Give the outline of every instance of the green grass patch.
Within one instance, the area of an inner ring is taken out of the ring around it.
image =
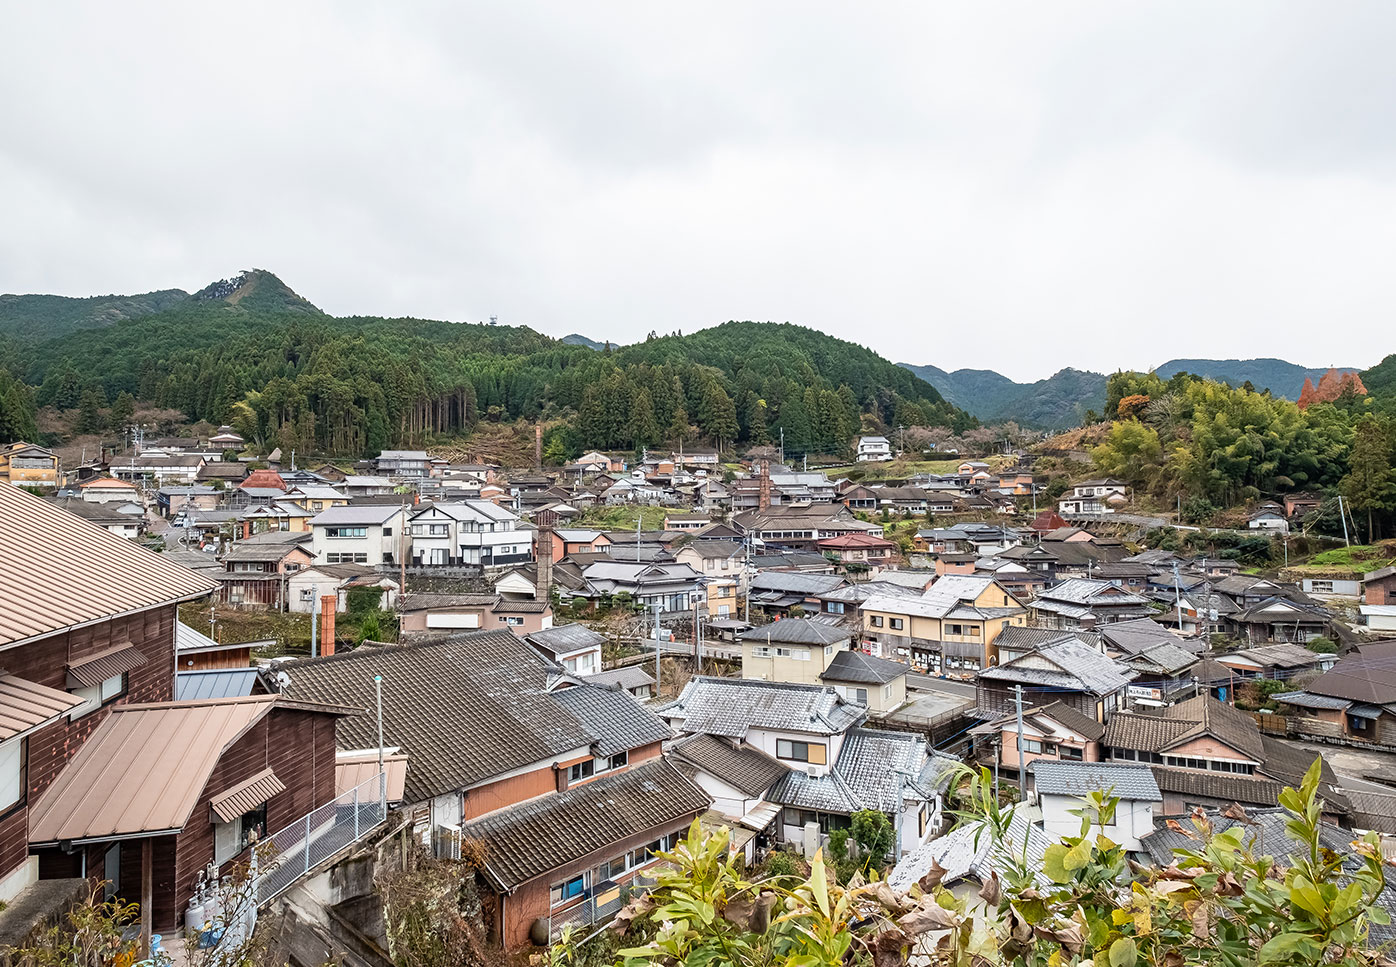
[[[659,507],[629,505],[590,508],[577,519],[576,524],[580,526],[588,526],[606,530],[634,529],[638,518],[643,530],[662,530],[665,517],[672,513],[683,513],[683,511]]]
[[[1355,545],[1350,547],[1337,548],[1321,552],[1309,560],[1307,564],[1335,567],[1345,567],[1357,570],[1373,570],[1391,563],[1393,556],[1393,548],[1389,545]]]

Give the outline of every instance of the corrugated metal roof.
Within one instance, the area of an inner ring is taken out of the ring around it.
[[[217,589],[218,583],[15,487],[0,486],[0,595],[0,648],[120,615],[205,595]]]
[[[175,697],[177,701],[195,701],[250,696],[259,674],[257,668],[183,671],[176,674]]]
[[[68,668],[68,683],[70,687],[96,687],[108,679],[130,672],[147,664],[148,660],[144,653],[129,643],[111,647],[86,658],[71,663]]]
[[[338,752],[336,759],[336,790],[338,796],[348,793],[379,774],[377,750]],[[391,803],[402,802],[409,760],[407,754],[395,753],[383,757],[383,770],[387,776],[387,801]]]
[[[183,828],[224,749],[273,708],[278,696],[268,695],[198,702],[116,706],[30,810],[30,839],[32,843],[107,839]]]
[[[11,675],[0,674],[0,742],[31,732],[83,704],[85,700],[67,692],[61,691]]]
[[[272,769],[268,768],[247,779],[215,797],[210,804],[212,812],[220,822],[228,823],[263,804],[286,788],[283,782],[277,777]]]

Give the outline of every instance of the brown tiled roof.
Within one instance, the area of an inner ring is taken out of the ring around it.
[[[761,796],[779,779],[789,771],[788,767],[752,746],[744,744],[735,746],[728,740],[704,734],[697,734],[684,739],[674,745],[672,752],[679,759],[689,762],[718,779],[751,796]]]
[[[244,814],[256,808],[284,790],[285,786],[269,767],[215,797],[211,802],[211,809],[219,821],[226,823],[232,822]]]
[[[17,488],[0,486],[0,592],[0,648],[117,616],[203,596],[217,589],[218,583]]]
[[[72,663],[68,667],[68,683],[70,687],[98,687],[104,680],[132,671],[145,665],[148,660],[145,654],[131,644],[124,644],[111,647],[88,657]]]
[[[1163,709],[1159,714],[1150,715],[1133,712],[1117,712],[1108,720],[1104,741],[1107,746],[1162,753],[1193,738],[1210,735],[1251,760],[1266,762],[1266,751],[1256,724],[1250,716],[1207,695],[1199,695]]]
[[[1055,702],[1040,708],[1041,713],[1076,733],[1092,740],[1100,740],[1105,731],[1099,722],[1063,702]]]
[[[708,810],[712,799],[662,757],[619,773],[490,814],[463,827],[461,836],[481,841],[486,849],[486,872],[505,889],[511,889],[566,865],[645,833],[660,835]]]
[[[1229,802],[1235,802],[1245,805],[1276,806],[1284,784],[1266,779],[1155,766],[1153,770],[1156,782],[1162,792]]]

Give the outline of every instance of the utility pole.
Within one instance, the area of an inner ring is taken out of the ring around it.
[[[783,426],[780,429],[780,461],[783,466],[785,462],[784,433]]]
[[[1349,539],[1347,524],[1343,502],[1343,498],[1340,494],[1337,498],[1340,512],[1340,519],[1342,524],[1345,546],[1351,547]]]
[[[1173,564],[1173,573],[1175,584],[1175,611],[1177,619],[1177,629],[1181,634],[1182,628],[1182,616],[1180,602],[1180,581],[1178,565],[1176,559]]]
[[[382,718],[382,675],[374,675],[376,697],[377,729],[378,763],[380,775],[380,803],[386,805],[386,777],[384,769],[383,731]]]
[[[750,625],[750,588],[751,584],[750,543],[750,531],[744,537],[745,560],[743,567],[743,579],[745,584],[744,601],[744,621]]]
[[[313,584],[312,589],[311,613],[312,621],[310,648],[311,657],[317,657],[319,595],[318,594],[318,584]]]
[[[210,597],[210,639],[216,640],[215,628],[216,614],[216,597]]]
[[[656,601],[655,608],[655,626],[654,630],[655,640],[655,681],[656,697],[661,696],[661,645],[660,604]]]
[[[1026,802],[1026,783],[1024,759],[1023,718],[1023,708],[1022,685],[1015,685],[1013,688],[1015,695],[1017,738],[1020,802]]]

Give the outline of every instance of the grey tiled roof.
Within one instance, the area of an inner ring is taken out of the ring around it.
[[[844,642],[850,638],[849,633],[810,619],[787,619],[749,630],[743,637],[743,641],[819,645],[825,645]]]
[[[383,677],[383,730],[385,743],[401,747],[410,757],[404,798],[411,803],[448,793],[522,767],[601,742],[614,747],[616,733],[598,734],[546,689],[555,668],[507,630],[463,634],[413,646],[362,646],[354,651],[282,665],[291,682],[282,690],[290,697],[345,705],[360,710],[338,723],[337,746],[348,749],[378,746],[374,713],[374,675]],[[645,712],[620,693],[611,693],[640,712]]]
[[[1231,819],[1209,810],[1207,818],[1217,834],[1241,825],[1242,842],[1257,855],[1270,855],[1282,859],[1289,856],[1291,865],[1297,860],[1300,848],[1286,833],[1287,812],[1281,808],[1253,808],[1247,810],[1249,822]],[[1157,865],[1168,866],[1175,858],[1174,848],[1196,849],[1196,842],[1160,824],[1156,830],[1140,839],[1143,846]],[[1343,869],[1349,874],[1357,872],[1361,862],[1351,848],[1352,832],[1323,822],[1319,828],[1319,839],[1321,846],[1342,859]],[[1375,901],[1396,920],[1396,872],[1385,866],[1383,873],[1385,885]],[[1389,944],[1396,936],[1396,925],[1371,923],[1370,938],[1374,946]],[[1191,830],[1188,820],[1184,819],[1182,825]],[[1345,876],[1339,881],[1345,886],[1347,881]]]
[[[668,719],[681,719],[680,732],[692,734],[701,733],[742,739],[751,728],[780,729],[819,735],[840,734],[863,720],[867,713],[866,707],[850,702],[831,687],[744,680],[699,677],[691,680],[675,702],[657,711]]]
[[[708,735],[692,735],[676,743],[671,750],[674,756],[691,763],[720,780],[752,796],[762,796],[783,776],[790,771],[788,767],[759,750],[747,745],[734,746],[730,741]]]
[[[1162,797],[1151,770],[1148,765],[1105,762],[1071,762],[1041,759],[1033,763],[1035,789],[1040,794],[1054,794],[1078,797],[1092,790],[1109,791],[1120,799],[1160,803]]]
[[[649,675],[641,666],[632,665],[604,671],[584,677],[585,682],[602,687],[616,687],[627,690],[655,684],[654,678]]]
[[[1278,798],[1285,784],[1260,777],[1222,774],[1159,766],[1152,766],[1156,782],[1161,791],[1185,797],[1228,803],[1234,802],[1249,806],[1273,806],[1278,804]]]
[[[1069,636],[1074,637],[1092,647],[1099,647],[1100,636],[1097,632],[1052,629],[1022,626],[1009,626],[1002,629],[995,639],[995,646],[1001,648],[1026,649],[1057,641]]]
[[[803,594],[809,596],[815,596],[835,589],[845,584],[845,579],[836,575],[815,574],[809,573],[765,570],[759,572],[751,578],[751,587],[756,590],[771,590]]]
[[[929,799],[947,783],[958,761],[942,755],[930,755],[924,737],[911,733],[858,728],[849,732],[840,750],[838,760],[826,775],[812,777],[803,771],[792,770],[769,791],[769,800],[792,807],[847,814],[864,808],[892,812],[905,799]]]
[[[624,693],[596,685],[582,685],[560,689],[552,693],[553,698],[572,714],[593,738],[597,755],[607,756],[670,739],[672,734],[665,723],[651,712]]]
[[[1204,647],[1201,643],[1181,638],[1172,631],[1151,618],[1145,617],[1107,624],[1101,627],[1100,633],[1107,643],[1122,652],[1133,654],[1148,650],[1164,642],[1194,653],[1202,651]]]
[[[579,623],[571,623],[557,626],[529,634],[525,637],[529,643],[541,648],[555,656],[586,648],[603,646],[607,640],[604,635],[594,631]]]
[[[1209,734],[1251,760],[1262,763],[1266,761],[1266,750],[1255,721],[1247,714],[1204,694],[1186,700],[1165,708],[1155,715],[1147,715],[1131,712],[1117,712],[1107,723],[1104,745],[1153,752],[1164,752],[1183,741]]]
[[[1084,691],[1099,695],[1107,695],[1122,688],[1136,676],[1134,672],[1074,638],[1069,638],[1060,642],[1044,646],[999,666],[984,669],[979,674],[980,679]]]
[[[957,827],[949,833],[928,842],[900,859],[887,881],[895,891],[905,892],[930,870],[933,862],[946,871],[941,882],[947,887],[967,877],[983,882],[1004,863],[991,836],[981,822]],[[1028,820],[1028,810],[1014,808],[1004,842],[1010,854],[1025,861],[1028,868],[1041,870],[1045,851],[1052,841],[1041,828]]]
[[[1171,675],[1176,674],[1196,664],[1199,658],[1196,654],[1172,644],[1164,642],[1123,658],[1124,663],[1144,671],[1152,665]]]
[[[830,664],[820,676],[822,680],[832,682],[866,684],[886,684],[908,673],[909,666],[900,662],[868,655],[860,651],[845,650],[836,654]]]
[[[644,832],[677,827],[709,809],[711,798],[663,758],[551,795],[547,795],[491,814],[463,826],[461,835],[483,842],[486,854],[486,871],[498,884],[508,890]]]

